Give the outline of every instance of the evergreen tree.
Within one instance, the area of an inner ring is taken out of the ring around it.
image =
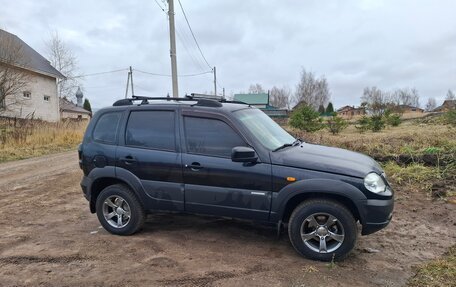
[[[86,97],[83,104],[83,108],[88,111],[91,112],[92,112],[91,105],[88,99]]]
[[[326,114],[332,114],[334,112],[334,108],[332,102],[329,102],[326,108]]]
[[[302,106],[295,110],[292,114],[289,121],[290,126],[299,129],[304,130],[308,132],[314,132],[319,130],[323,128],[322,120],[318,112],[313,109],[313,107],[305,105]]]
[[[320,114],[321,115],[325,113],[325,109],[323,105],[319,105],[318,111]]]

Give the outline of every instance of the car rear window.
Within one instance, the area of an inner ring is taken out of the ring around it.
[[[130,115],[127,125],[125,137],[126,139],[126,145],[130,146],[162,150],[168,150],[172,151],[176,150],[175,139],[175,115],[174,111],[133,111]]]
[[[106,113],[101,116],[97,122],[93,132],[93,140],[101,142],[111,144],[116,144],[116,134],[118,125],[121,118],[121,112],[109,112],[111,113]]]

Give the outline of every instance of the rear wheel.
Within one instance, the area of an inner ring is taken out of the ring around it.
[[[135,194],[127,187],[123,185],[118,184],[109,186],[102,190],[97,199],[96,205],[97,217],[104,228],[111,233],[119,235],[130,235],[140,230],[144,223],[145,217],[145,213]]]
[[[295,208],[289,220],[288,229],[290,241],[297,252],[306,257],[311,259],[325,261],[340,260],[346,257],[353,248],[355,244],[357,236],[357,229],[356,222],[351,212],[345,206],[333,201],[321,199],[316,199],[303,202]]]

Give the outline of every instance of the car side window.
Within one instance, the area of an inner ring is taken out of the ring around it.
[[[130,146],[148,148],[153,149],[175,151],[176,148],[175,143],[175,113],[172,111],[132,111],[129,117],[126,129],[125,137],[126,139],[126,145]]]
[[[231,154],[232,148],[238,146],[248,146],[245,142],[229,125],[222,121],[214,119],[193,117],[184,117],[184,121],[186,140],[187,152],[192,153],[212,156],[225,157],[230,158]]]
[[[93,131],[93,140],[109,144],[116,144],[116,136],[117,128],[121,118],[122,112],[111,112],[104,114],[99,118]]]

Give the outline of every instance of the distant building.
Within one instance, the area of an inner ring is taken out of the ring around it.
[[[269,104],[269,94],[265,93],[259,93],[257,94],[235,94],[234,97],[234,101],[238,101],[243,102],[252,106],[254,106],[260,109],[266,109]]]
[[[33,116],[33,118],[52,122],[59,121],[60,117],[59,110],[59,101],[57,91],[57,80],[65,78],[58,70],[51,66],[50,62],[19,38],[15,35],[0,29],[0,50],[2,55],[19,55],[12,66],[15,72],[24,73],[26,76],[28,84],[14,95],[9,95],[0,103],[2,110],[1,116],[24,118],[29,118]],[[9,63],[0,56],[0,70],[7,71],[5,67]]]
[[[418,107],[407,105],[399,105],[393,109],[393,111],[397,110],[397,112],[401,113],[403,118],[422,117],[425,111],[422,109]]]
[[[360,117],[364,115],[366,115],[366,109],[363,107],[359,107],[355,108],[354,106],[349,106],[347,105],[337,110],[337,115],[339,115],[341,117],[349,119],[355,117]]]
[[[447,112],[452,109],[455,109],[456,107],[456,100],[445,100],[442,105],[434,109],[432,112]]]
[[[277,121],[277,120],[282,119],[281,121],[285,121],[288,117],[288,111],[285,109],[280,109],[273,106],[269,104],[269,93],[260,93],[256,94],[234,94],[234,101],[238,101],[243,102],[250,105],[258,108],[266,114],[273,119]]]
[[[65,98],[60,98],[60,116],[61,120],[66,119],[89,120],[91,117],[91,113],[64,97]]]

